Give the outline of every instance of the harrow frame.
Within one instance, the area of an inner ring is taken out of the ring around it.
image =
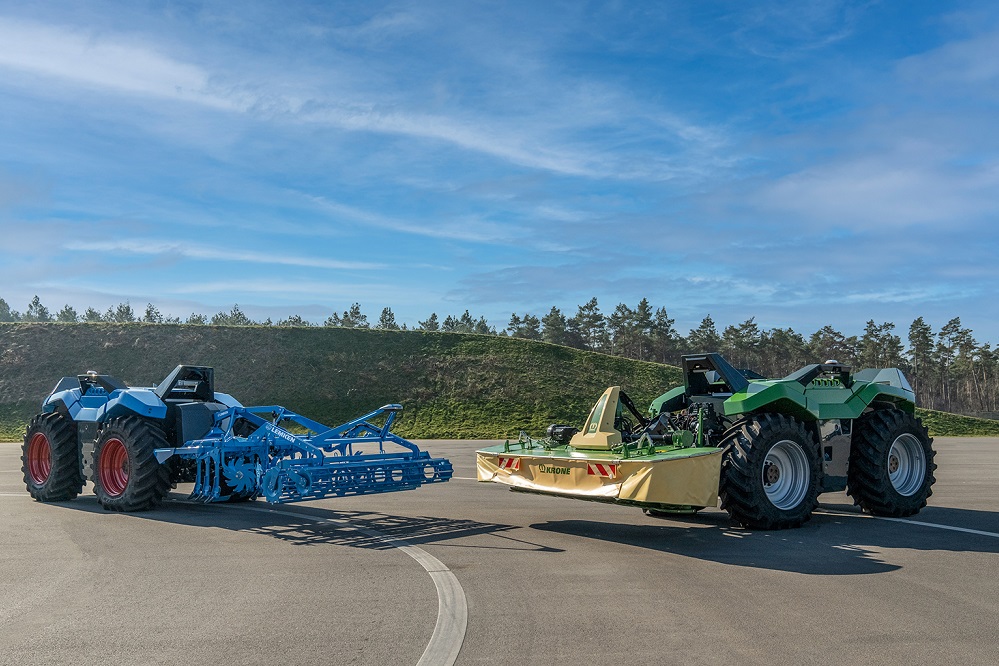
[[[330,427],[279,406],[231,407],[214,414],[214,427],[203,437],[178,447],[155,449],[155,457],[162,464],[174,456],[195,461],[195,485],[190,499],[207,502],[219,502],[260,497],[274,504],[359,494],[369,494],[415,489],[425,484],[449,481],[454,470],[447,459],[433,458],[415,444],[391,432],[391,425],[402,410],[402,405],[390,404],[338,426]],[[377,445],[377,453],[363,450]],[[386,450],[386,444],[394,445],[396,450]],[[380,426],[375,419],[384,419]]]

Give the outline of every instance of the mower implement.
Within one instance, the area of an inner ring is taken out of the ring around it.
[[[390,429],[403,406],[392,403],[340,426],[329,427],[279,406],[244,407],[231,396],[214,390],[214,371],[210,367],[181,365],[154,387],[131,387],[113,377],[92,372],[60,380],[26,430],[22,452],[22,469],[28,493],[40,502],[75,499],[89,479],[101,505],[107,510],[138,511],[154,508],[178,482],[194,482],[191,499],[206,502],[234,502],[252,500],[260,496],[275,504],[339,496],[413,490],[424,484],[449,481],[453,468],[447,459],[434,458]]]
[[[534,439],[523,433],[517,441],[477,451],[477,477],[479,481],[493,481],[509,485],[513,490],[670,510],[690,511],[694,507],[712,506],[717,502],[718,484],[722,455],[718,448],[695,445],[692,435],[666,438],[662,435],[644,432],[636,439],[618,429],[623,423],[622,409],[628,397],[616,386],[608,389],[595,404],[582,431],[564,426],[551,426],[548,438]]]
[[[683,384],[658,397],[643,415],[619,387],[611,387],[599,398],[580,430],[566,425],[551,425],[544,438],[534,439],[523,433],[517,441],[477,451],[478,480],[508,485],[512,490],[638,506],[653,516],[694,511],[720,503],[736,523],[759,529],[795,528],[810,519],[820,493],[846,490],[863,510],[876,515],[896,517],[917,514],[932,493],[935,451],[926,429],[915,415],[915,395],[902,373],[896,369],[866,369],[853,374],[850,368],[834,361],[809,365],[782,379],[766,379],[748,370],[737,370],[717,353],[682,356]]]

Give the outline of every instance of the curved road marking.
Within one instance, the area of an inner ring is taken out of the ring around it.
[[[327,523],[351,527],[369,536],[380,539],[405,553],[421,565],[431,577],[436,587],[438,598],[438,614],[436,624],[429,642],[416,666],[453,666],[460,651],[467,628],[467,604],[463,589],[454,574],[439,560],[428,552],[401,539],[391,537],[375,530],[359,526],[346,520],[320,518],[295,512],[236,504],[235,508],[302,519],[318,523]],[[31,498],[26,492],[14,493],[0,492],[0,496]],[[183,499],[177,503],[185,503]]]
[[[380,539],[405,553],[419,563],[430,575],[437,589],[438,601],[438,616],[432,637],[416,666],[453,666],[462,645],[467,626],[467,604],[463,589],[454,574],[439,560],[424,550],[407,542],[365,527],[361,527],[346,520],[320,518],[295,512],[239,505],[241,509],[308,520],[318,523],[327,523],[351,527],[369,536]]]

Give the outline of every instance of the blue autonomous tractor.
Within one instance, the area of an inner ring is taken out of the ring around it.
[[[89,479],[103,508],[116,511],[140,511],[155,508],[177,483],[194,482],[191,499],[207,502],[237,502],[263,497],[272,504],[338,496],[411,490],[424,484],[449,481],[453,468],[447,459],[435,458],[389,430],[403,407],[392,403],[340,426],[329,427],[279,406],[244,407],[229,394],[216,392],[212,367],[180,365],[155,387],[131,387],[113,377],[92,372],[60,380],[26,430],[22,453],[22,469],[29,494],[38,501],[63,501],[75,498]]]

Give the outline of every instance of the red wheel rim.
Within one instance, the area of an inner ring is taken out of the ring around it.
[[[124,493],[128,483],[130,470],[127,450],[121,440],[116,438],[110,438],[103,445],[98,463],[98,474],[101,485],[108,496],[119,496]]]
[[[27,459],[28,474],[32,482],[37,485],[43,485],[48,479],[51,472],[51,449],[48,437],[44,433],[38,432],[33,434],[28,444]]]

